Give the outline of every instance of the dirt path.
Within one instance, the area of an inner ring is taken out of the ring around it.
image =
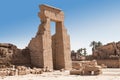
[[[58,71],[47,73],[42,74],[38,75],[32,75],[32,74],[21,76],[12,76],[2,77],[4,78],[0,77],[0,80],[120,80],[120,69],[103,69],[103,74],[102,75],[94,76],[88,76],[74,75],[69,75],[69,71],[61,72]]]

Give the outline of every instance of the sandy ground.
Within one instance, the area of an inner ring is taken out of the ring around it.
[[[69,75],[69,71],[61,72],[57,71],[53,72],[49,72],[37,75],[27,74],[29,75],[18,76],[14,76],[0,77],[0,80],[120,80],[120,69],[103,69],[103,74],[97,76],[93,76],[92,74],[92,76],[88,76],[74,75]]]

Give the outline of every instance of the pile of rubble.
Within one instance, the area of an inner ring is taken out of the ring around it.
[[[101,66],[98,66],[96,61],[94,60],[92,61],[81,61],[77,62],[77,60],[75,63],[75,60],[72,64],[73,68],[70,72],[71,75],[97,75],[102,74],[102,71],[101,68],[102,70]]]
[[[19,66],[15,67],[14,66],[11,68],[6,68],[8,67],[4,68],[0,68],[0,76],[10,76],[21,75],[34,74],[42,74],[44,72],[49,72],[51,71],[46,68],[42,69],[43,68],[32,68],[23,66]]]

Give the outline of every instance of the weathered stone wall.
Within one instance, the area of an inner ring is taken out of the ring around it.
[[[17,47],[11,44],[4,43],[0,43],[0,64],[2,64],[6,65],[11,63],[12,59],[12,55],[13,55],[16,48]]]
[[[104,64],[108,67],[111,68],[116,68],[120,67],[120,59],[119,61],[120,57],[119,58],[120,54],[120,42],[114,43],[116,42],[113,42],[109,43],[100,47],[96,48],[96,49],[93,53],[93,55],[92,55],[94,59],[96,59],[99,65]]]
[[[120,68],[120,60],[116,59],[106,59],[102,60],[97,60],[98,65],[102,65],[103,64],[107,66],[109,68]]]
[[[29,50],[26,49],[22,50],[18,49],[15,45],[11,44],[4,43],[0,43],[0,64],[7,65],[11,64],[20,65],[30,65],[30,61]]]
[[[97,48],[93,53],[93,57],[99,59],[105,59],[110,58],[114,56],[115,57],[116,55],[116,57],[120,55],[120,42],[117,43],[113,42],[106,45],[104,45],[102,46]]]
[[[25,49],[20,50],[22,49],[16,49],[16,51],[12,56],[12,64],[17,65],[21,65],[30,66],[31,64],[30,60],[31,62],[30,57],[30,53],[28,49],[27,48]]]

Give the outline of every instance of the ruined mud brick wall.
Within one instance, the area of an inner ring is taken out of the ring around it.
[[[11,44],[1,43],[0,43],[0,64],[6,64],[10,63],[12,59],[11,59],[14,52],[14,49],[17,47]]]
[[[45,5],[41,5],[40,8],[41,11],[38,14],[38,15],[41,19],[41,23],[39,27],[38,31],[34,39],[33,37],[28,46],[28,47],[30,50],[31,61],[32,65],[39,67],[47,67],[51,69],[63,69],[61,68],[67,69],[71,69],[71,65],[70,50],[70,39],[68,33],[67,35],[67,31],[64,26],[64,13],[59,9],[49,6]],[[52,36],[51,37],[50,26],[50,21],[52,21],[56,22],[56,33]]]
[[[30,60],[31,62],[30,57],[30,53],[28,49],[26,48],[24,49],[16,49],[16,52],[13,54],[12,59],[12,63],[15,65],[21,65],[30,66],[31,64]]]
[[[94,51],[92,57],[93,55],[94,59],[96,59],[99,65],[104,64],[108,67],[111,68],[116,68],[120,67],[120,59],[119,61],[120,57],[119,58],[120,54],[120,42],[114,43],[116,42],[111,42],[113,43],[109,43],[100,47],[98,47],[95,51],[95,53]]]
[[[107,45],[103,45],[103,46],[97,48],[93,53],[93,57],[99,59],[105,59],[109,58],[113,56],[117,56],[116,57],[120,55],[120,42],[114,43],[116,42],[111,42],[113,43],[108,43]]]
[[[118,59],[106,59],[102,60],[97,60],[98,65],[100,65],[104,64],[105,65],[109,68],[120,68],[120,60]]]
[[[120,66],[120,56],[119,58],[120,54],[120,42],[115,42],[117,43],[113,42],[111,43],[109,43],[100,47],[98,47],[95,51],[92,56],[95,58],[93,59],[96,59],[98,64],[101,65],[101,64],[105,64],[107,67],[112,68],[119,68]]]
[[[22,50],[18,49],[15,45],[6,43],[0,43],[0,64],[7,65],[5,64],[10,64],[21,65],[22,64],[23,65],[30,64],[30,58],[29,53],[30,52],[26,53],[27,51]]]

